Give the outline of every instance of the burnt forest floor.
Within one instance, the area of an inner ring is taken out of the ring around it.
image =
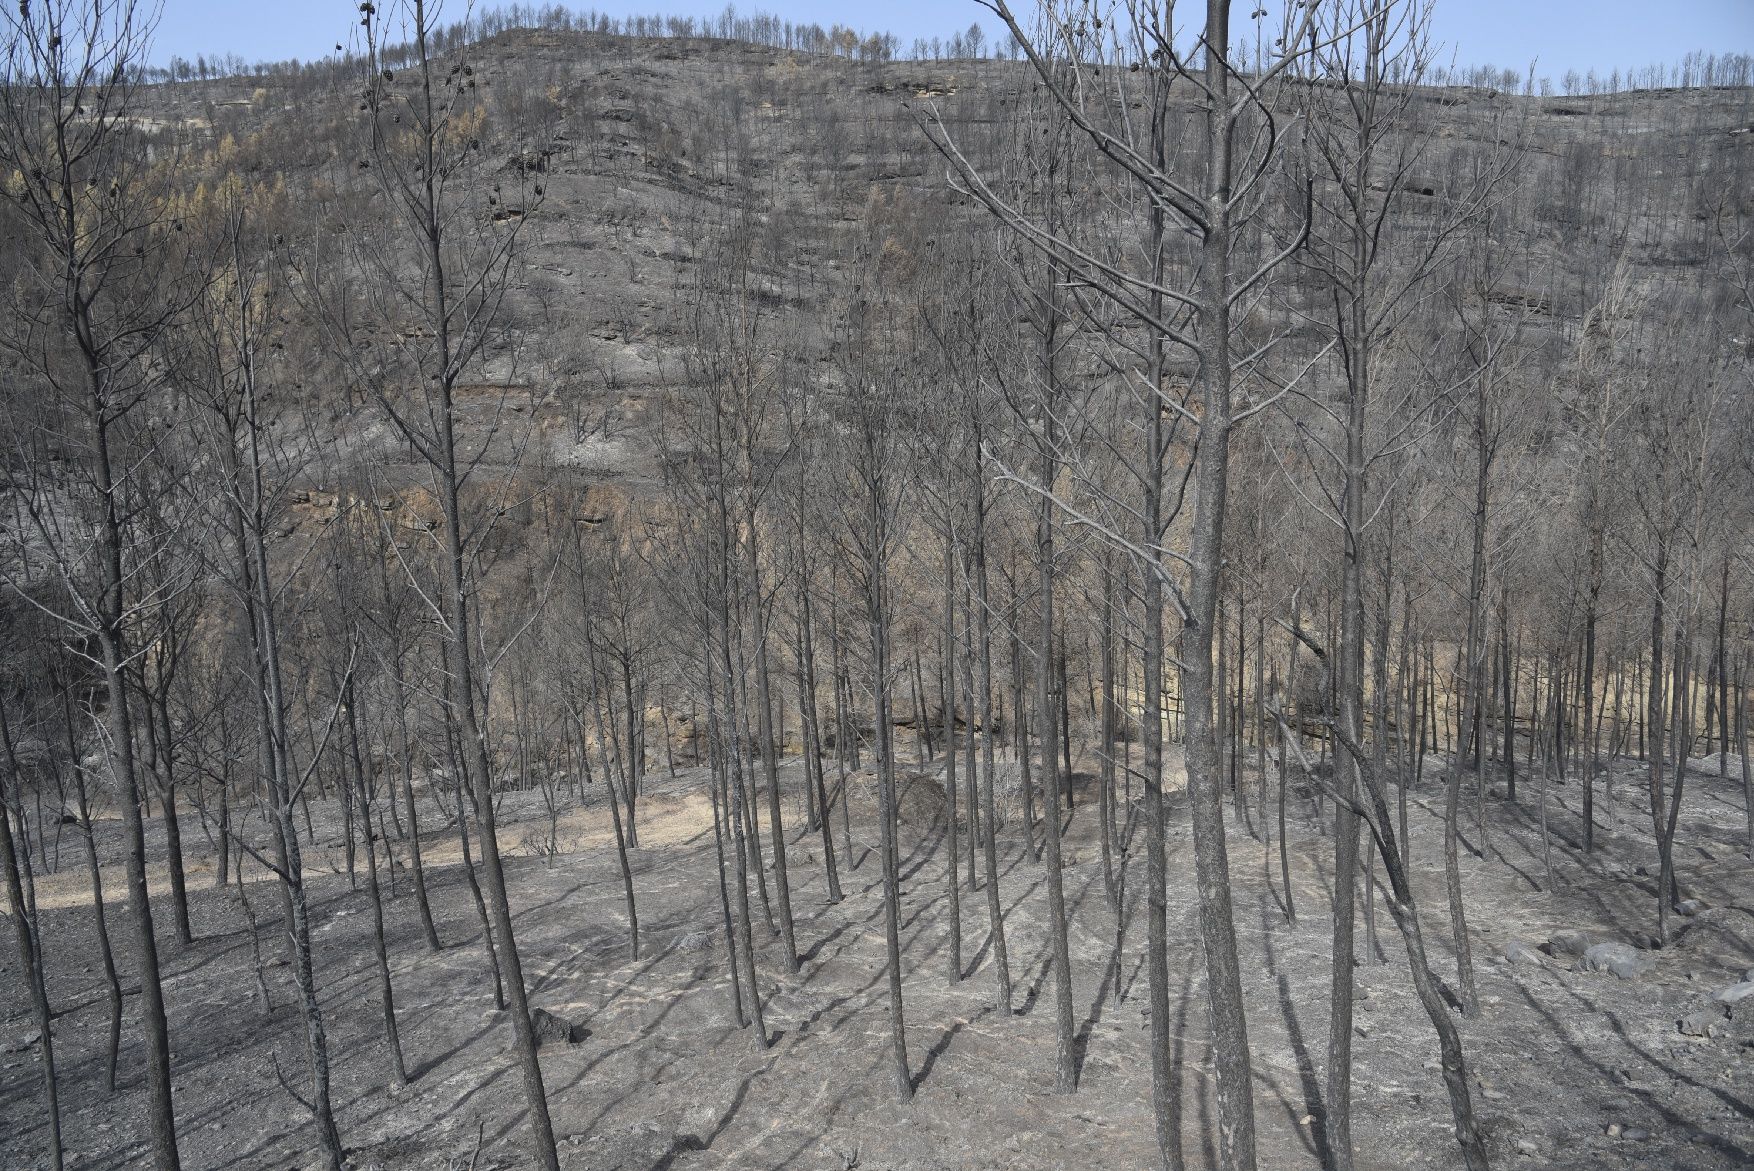
[[[1017,1012],[998,1011],[984,891],[961,891],[963,980],[951,983],[940,766],[911,768],[901,802],[902,941],[912,1102],[898,1105],[891,1085],[881,888],[871,773],[852,779],[853,868],[841,859],[845,901],[828,904],[819,842],[788,795],[790,879],[802,969],[792,976],[754,898],[769,1049],[732,1022],[710,807],[701,768],[648,777],[634,859],[641,955],[629,960],[619,867],[601,799],[566,801],[555,857],[542,857],[548,822],[539,794],[510,794],[501,808],[501,836],[531,1002],[575,1022],[579,1040],[545,1047],[541,1059],[563,1165],[570,1168],[1143,1168],[1154,1164],[1143,925],[1143,836],[1128,863],[1123,939],[1105,895],[1094,791],[1082,772],[1065,849],[1080,1087],[1072,1096],[1053,1092],[1055,1042],[1044,870],[1024,853],[1014,766],[1001,758],[1001,884]],[[1515,803],[1490,799],[1484,844],[1467,804],[1461,862],[1482,1012],[1461,1024],[1480,1118],[1495,1166],[1732,1168],[1754,1165],[1754,1051],[1745,1019],[1691,1038],[1676,1025],[1754,965],[1754,882],[1734,761],[1731,780],[1691,772],[1675,850],[1681,885],[1702,909],[1671,921],[1672,941],[1635,980],[1580,970],[1566,954],[1505,961],[1507,943],[1541,944],[1562,928],[1633,943],[1655,928],[1655,853],[1635,764],[1615,765],[1615,824],[1599,798],[1596,854],[1581,854],[1578,784],[1550,787],[1551,884],[1543,851],[1539,793],[1525,778]],[[455,838],[438,804],[421,799],[431,900],[445,950],[427,951],[404,868],[386,909],[401,1035],[413,1084],[391,1089],[365,884],[350,889],[333,803],[313,802],[316,844],[308,855],[318,977],[333,1059],[337,1119],[354,1168],[529,1167],[521,1094]],[[156,897],[182,1154],[189,1171],[319,1166],[307,1113],[278,1080],[303,1091],[308,1067],[290,967],[277,961],[277,898],[252,863],[249,887],[274,1008],[258,1002],[249,923],[234,888],[214,890],[208,843],[192,810],[184,814],[195,945],[173,944],[168,900]],[[1289,830],[1297,926],[1286,923],[1276,860],[1231,811],[1229,844],[1263,1168],[1315,1168],[1327,1037],[1331,844],[1308,797],[1293,792]],[[57,873],[37,875],[71,1168],[121,1169],[147,1159],[137,996],[129,996],[118,1092],[103,1090],[107,1010],[80,840],[64,828]],[[1430,1024],[1410,990],[1401,942],[1379,900],[1373,949],[1360,922],[1353,1130],[1359,1168],[1460,1167]],[[1171,1034],[1186,1166],[1213,1165],[1215,1120],[1187,808],[1172,793],[1168,891]],[[46,1167],[34,1020],[9,937],[0,986],[0,1168]],[[1434,757],[1410,805],[1416,887],[1433,961],[1453,981],[1442,868],[1441,771]],[[98,829],[123,984],[135,986],[121,889],[119,822]],[[786,792],[799,790],[797,761],[788,760]]]

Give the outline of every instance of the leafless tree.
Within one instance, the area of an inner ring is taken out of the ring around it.
[[[478,447],[465,447],[457,434],[463,389],[486,380],[496,419],[506,410],[510,379],[499,362],[509,341],[501,314],[523,225],[542,202],[541,178],[519,163],[508,171],[491,169],[480,151],[486,112],[470,62],[459,47],[443,57],[432,47],[437,11],[423,0],[364,10],[365,74],[359,161],[376,186],[371,229],[349,232],[338,257],[317,249],[305,263],[306,286],[327,325],[353,354],[366,331],[398,332],[412,324],[417,336],[353,372],[429,473],[440,518],[435,534],[439,576],[428,599],[441,624],[446,659],[442,698],[447,726],[455,733],[461,773],[468,777],[498,967],[502,974],[535,1156],[540,1165],[555,1171],[558,1160],[495,824],[495,766],[489,744],[487,699],[493,661],[479,630],[474,604],[488,524],[473,525],[465,511],[465,487],[496,449],[490,437]],[[409,76],[401,82],[380,53],[391,36],[403,42]],[[361,289],[348,284],[351,273],[360,275]]]
[[[1140,390],[1151,467],[1161,469],[1163,417],[1197,431],[1198,457],[1190,462],[1193,511],[1184,552],[1164,542],[1162,475],[1155,475],[1143,509],[1127,506],[1123,512],[1145,522],[1121,528],[1056,498],[1060,508],[1137,557],[1142,575],[1173,597],[1181,626],[1177,659],[1187,726],[1186,753],[1196,849],[1196,877],[1215,1045],[1220,1157],[1226,1168],[1255,1166],[1255,1136],[1246,1021],[1231,905],[1217,727],[1214,651],[1232,429],[1284,393],[1266,380],[1261,398],[1237,390],[1263,383],[1261,367],[1276,338],[1249,336],[1250,315],[1273,272],[1301,247],[1304,230],[1293,225],[1280,242],[1261,230],[1278,171],[1284,127],[1272,103],[1276,83],[1305,54],[1313,19],[1310,8],[1288,15],[1276,54],[1247,73],[1231,57],[1231,4],[1209,0],[1203,29],[1190,45],[1175,26],[1173,6],[1142,0],[1117,11],[1117,24],[1102,32],[1096,12],[1074,5],[1046,9],[1041,33],[1032,36],[1003,0],[991,8],[1023,46],[1036,77],[1091,151],[1139,198],[1145,215],[1143,248],[1123,260],[1055,231],[997,191],[954,145],[939,120],[928,124],[966,189],[1023,239],[1064,268],[1068,284],[1132,326],[1108,332],[1127,359],[1122,377]],[[1164,1036],[1154,1036],[1154,1105],[1164,1157],[1178,1160]],[[1171,348],[1190,359],[1183,392],[1177,393],[1165,356]],[[1183,130],[1199,138],[1185,160],[1169,144]],[[1197,94],[1193,109],[1172,103],[1186,88]],[[1150,979],[1160,981],[1157,946],[1153,937]],[[1147,649],[1146,688],[1150,693],[1154,655]],[[1153,1021],[1168,1023],[1153,992]],[[1160,619],[1148,600],[1146,632]],[[1103,71],[1103,61],[1117,59],[1129,68]],[[1053,495],[1055,484],[1035,482],[1032,490]],[[1296,378],[1296,372],[1276,378],[1280,389]],[[1162,870],[1154,863],[1150,882],[1155,890]],[[1147,929],[1157,931],[1154,908]]]
[[[27,263],[11,288],[5,346],[52,395],[44,411],[16,428],[15,457],[34,470],[26,498],[31,527],[64,595],[51,605],[73,639],[91,639],[107,691],[106,749],[128,840],[128,895],[146,1036],[152,1158],[160,1171],[179,1167],[164,998],[147,884],[136,737],[127,675],[138,653],[129,633],[134,619],[162,599],[144,590],[129,530],[142,499],[141,462],[151,447],[141,421],[161,407],[161,370],[151,350],[200,277],[191,270],[144,159],[133,121],[137,71],[148,51],[155,11],[124,0],[80,4],[51,1],[7,12],[0,70],[0,170],[10,175],[5,215],[30,242]]]
[[[897,675],[892,659],[893,589],[892,564],[901,535],[905,488],[902,404],[908,399],[896,357],[881,341],[894,311],[880,292],[886,284],[883,263],[874,267],[872,296],[856,298],[849,308],[838,362],[841,385],[833,407],[838,440],[836,463],[843,469],[845,520],[840,538],[862,599],[869,652],[875,752],[878,775],[880,850],[883,878],[884,922],[893,1086],[902,1102],[912,1098],[914,1087],[906,1046],[900,942],[900,884],[897,839],[897,774],[892,695]],[[891,267],[905,263],[905,250],[883,248],[882,223],[864,225],[877,240],[859,240],[859,253],[874,260],[879,256]]]

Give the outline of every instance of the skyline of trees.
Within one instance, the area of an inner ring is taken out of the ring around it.
[[[841,57],[874,63],[891,61],[1022,60],[1025,54],[1018,38],[1000,21],[1001,34],[990,37],[979,21],[944,35],[903,38],[886,31],[864,32],[854,27],[792,21],[761,11],[739,12],[734,4],[702,17],[661,13],[616,16],[588,8],[515,4],[487,8],[464,19],[430,29],[430,38],[437,50],[446,51],[518,30],[536,29],[633,38],[715,38],[799,53]],[[1475,86],[1543,97],[1593,95],[1668,88],[1747,87],[1754,79],[1754,54],[1743,52],[1716,53],[1701,47],[1670,60],[1620,66],[1604,62],[1581,70],[1572,66],[1556,78],[1537,72],[1538,61],[1524,67],[1447,63],[1435,55],[1422,68],[1430,84]],[[142,64],[141,81],[182,83],[248,76],[279,76],[355,63],[364,46],[336,45],[337,58],[307,63],[294,59],[250,62],[235,52],[196,55],[193,61],[179,54],[158,65]],[[1258,36],[1243,36],[1234,47],[1241,61],[1259,55]]]

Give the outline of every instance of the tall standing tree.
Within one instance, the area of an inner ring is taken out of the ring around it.
[[[1503,159],[1488,161],[1465,189],[1448,192],[1442,209],[1412,232],[1391,216],[1434,140],[1415,131],[1411,111],[1430,64],[1429,7],[1421,0],[1342,0],[1317,6],[1308,70],[1324,84],[1303,86],[1305,164],[1313,212],[1308,243],[1299,263],[1317,276],[1317,295],[1326,303],[1319,318],[1338,361],[1337,437],[1317,423],[1300,421],[1293,431],[1305,465],[1316,470],[1325,514],[1342,537],[1339,633],[1334,679],[1343,753],[1336,778],[1334,895],[1328,1067],[1323,1116],[1327,1160],[1339,1171],[1352,1167],[1351,1100],[1355,896],[1359,874],[1359,810],[1367,799],[1364,770],[1384,768],[1386,721],[1376,718],[1369,755],[1349,750],[1366,746],[1367,559],[1380,549],[1386,568],[1398,498],[1390,461],[1429,431],[1442,402],[1422,402],[1423,379],[1386,380],[1398,331],[1416,311],[1428,285],[1449,270],[1459,234],[1488,206],[1503,178]],[[1370,688],[1379,703],[1385,698],[1389,593],[1378,598],[1377,677]],[[1466,1097],[1458,1107],[1458,1133],[1470,1158],[1482,1157]]]
[[[3,344],[44,392],[33,412],[11,403],[16,458],[24,464],[28,520],[62,593],[50,606],[72,641],[90,646],[106,692],[105,747],[126,843],[126,882],[146,1041],[147,1119],[153,1163],[161,1171],[179,1168],[167,1015],[149,891],[135,724],[128,675],[137,653],[131,628],[158,600],[142,589],[131,525],[145,492],[151,416],[162,407],[163,369],[153,348],[199,280],[175,231],[136,120],[138,78],[149,51],[156,10],[127,0],[20,3],[0,17],[0,170],[4,215],[28,242],[29,260],[10,281]]]
[[[1185,752],[1194,836],[1196,884],[1215,1054],[1219,1157],[1226,1168],[1254,1168],[1256,1149],[1249,1043],[1231,898],[1220,763],[1215,648],[1232,435],[1236,427],[1271,404],[1296,375],[1282,376],[1258,398],[1237,393],[1252,382],[1274,340],[1249,337],[1251,315],[1273,274],[1304,242],[1296,224],[1278,242],[1263,228],[1283,160],[1283,122],[1270,102],[1279,79],[1305,55],[1315,5],[1287,13],[1277,52],[1247,69],[1233,57],[1229,0],[1208,0],[1204,23],[1191,43],[1176,23],[1173,3],[1147,0],[1128,6],[1105,34],[1080,4],[1048,7],[1040,34],[1031,34],[1004,0],[990,4],[1027,55],[1034,76],[1081,138],[1125,188],[1139,192],[1147,247],[1143,264],[1085,246],[1002,195],[952,142],[941,120],[927,123],[966,189],[1013,231],[1064,269],[1069,281],[1126,324],[1106,331],[1125,355],[1124,377],[1140,385],[1144,429],[1156,442],[1146,466],[1159,468],[1161,417],[1176,419],[1197,437],[1190,469],[1193,508],[1184,549],[1170,549],[1160,526],[1162,496],[1147,488],[1144,534],[1097,523],[1103,536],[1136,555],[1143,577],[1160,581],[1181,621],[1176,656],[1185,721]],[[1178,1161],[1165,1057],[1154,1059],[1156,1108],[1165,1159]],[[1170,99],[1191,88],[1196,97],[1193,118]],[[1165,352],[1185,357],[1173,378]],[[1162,980],[1152,946],[1151,980]],[[1186,133],[1188,150],[1172,145]],[[1103,68],[1118,59],[1127,69]]]
[[[22,805],[23,772],[18,758],[14,733],[4,702],[0,700],[0,746],[7,775],[0,790],[0,878],[6,886],[8,914],[12,920],[21,968],[27,983],[37,1023],[39,1056],[41,1065],[50,1165],[57,1171],[66,1165],[53,1031],[53,1015],[47,993],[39,916],[24,887],[19,851],[12,829],[15,804]],[[28,853],[28,840],[22,841],[23,849]]]
[[[511,342],[502,312],[523,227],[542,202],[541,178],[519,160],[508,171],[492,167],[481,149],[488,109],[461,39],[447,36],[448,52],[438,51],[437,9],[423,0],[362,6],[366,70],[357,166],[368,175],[370,192],[340,247],[342,271],[331,271],[319,249],[305,270],[325,322],[357,363],[353,373],[427,470],[438,509],[438,581],[431,596],[446,652],[442,694],[446,725],[455,738],[477,825],[488,917],[503,984],[536,1162],[551,1171],[559,1165],[496,827],[495,760],[489,749],[489,656],[476,632],[483,540],[490,525],[472,523],[464,493],[472,473],[487,456],[491,441],[467,448],[458,433],[461,388],[475,383],[497,388],[495,417],[506,411],[510,378],[498,356]],[[377,329],[396,334],[413,326],[414,338],[388,352],[358,345]],[[385,50],[390,37],[399,38],[407,72],[399,81]]]
[[[837,357],[840,386],[834,408],[838,446],[835,463],[844,468],[844,547],[862,598],[870,661],[870,682],[879,795],[879,820],[892,1076],[896,1095],[904,1102],[911,1099],[915,1088],[907,1057],[901,959],[899,850],[897,843],[897,771],[892,694],[899,675],[892,663],[895,605],[892,563],[902,538],[907,477],[902,409],[909,389],[889,340],[898,333],[895,307],[883,297],[899,283],[892,271],[910,263],[910,249],[885,233],[882,220],[869,214],[864,226],[872,238],[858,241],[857,254],[872,264],[870,292],[857,294],[845,310]]]
[[[227,552],[235,557],[218,576],[242,597],[262,741],[273,854],[269,867],[278,879],[288,947],[301,1000],[311,1081],[308,1104],[330,1167],[338,1169],[344,1159],[332,1102],[327,1032],[317,985],[305,869],[295,815],[322,754],[313,750],[301,776],[296,761],[294,699],[288,677],[288,588],[303,562],[302,553],[290,557],[290,568],[276,557],[275,536],[284,524],[291,477],[304,468],[304,453],[291,453],[276,432],[272,410],[264,402],[268,381],[261,358],[268,312],[280,296],[280,258],[271,252],[253,215],[257,205],[252,192],[234,183],[219,194],[213,228],[220,263],[193,310],[179,369],[201,409],[196,426],[216,455],[216,495],[223,513],[215,526],[230,538]],[[321,535],[300,538],[305,553]]]

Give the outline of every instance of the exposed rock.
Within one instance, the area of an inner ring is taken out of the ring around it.
[[[1608,971],[1621,980],[1636,979],[1650,972],[1655,966],[1654,960],[1627,944],[1611,942],[1593,944],[1583,954],[1580,965],[1586,971]]]
[[[1582,956],[1599,940],[1591,934],[1577,929],[1564,929],[1553,932],[1548,939],[1544,949],[1551,955],[1558,956],[1563,955]]]
[[[579,1039],[577,1027],[565,1018],[543,1008],[537,1008],[532,1012],[531,1021],[538,1049],[556,1042],[569,1045],[574,1044]]]
[[[1539,950],[1520,940],[1512,939],[1503,944],[1502,954],[1511,965],[1545,967],[1545,959]]]
[[[1707,908],[1701,900],[1693,898],[1689,898],[1681,901],[1676,908],[1679,914],[1689,917],[1695,916]]]
[[[714,936],[712,932],[703,930],[688,933],[682,936],[677,940],[676,949],[683,952],[699,952],[711,950],[714,943]]]
[[[1739,983],[1733,984],[1719,991],[1715,997],[1717,1002],[1726,1006],[1736,1006],[1754,996],[1754,972],[1749,972],[1749,979]]]
[[[0,1052],[13,1053],[26,1051],[37,1045],[41,1036],[41,1030],[33,1030],[19,1038],[9,1040],[0,1046]]]
[[[1722,1005],[1714,1005],[1693,1011],[1677,1021],[1678,1031],[1684,1036],[1701,1037],[1710,1037],[1718,1030],[1729,1014],[1727,1008]]]

